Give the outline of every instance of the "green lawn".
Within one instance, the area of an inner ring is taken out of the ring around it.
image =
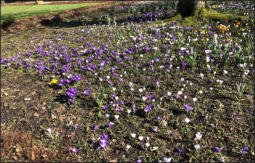
[[[33,16],[37,16],[51,13],[78,8],[85,6],[94,5],[99,3],[82,3],[80,4],[70,4],[52,5],[31,5],[13,6],[1,6],[2,10],[1,11],[1,22],[6,22],[19,19]]]

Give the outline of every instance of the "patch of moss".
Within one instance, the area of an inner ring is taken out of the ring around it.
[[[239,21],[243,21],[248,19],[248,17],[246,16],[238,16],[227,13],[220,13],[215,10],[211,9],[203,8],[199,8],[195,10],[192,16],[184,18],[182,18],[180,14],[177,13],[174,17],[170,18],[169,20],[164,22],[163,24],[167,24],[165,22],[169,23],[170,22],[177,21],[181,23],[182,25],[186,25],[190,26],[191,25],[195,25],[199,24],[204,21],[217,21],[226,22],[238,20]]]

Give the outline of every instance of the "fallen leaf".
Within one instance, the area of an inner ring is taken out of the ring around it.
[[[39,115],[36,111],[34,114],[35,117],[38,117]]]
[[[152,151],[154,151],[158,150],[158,147],[157,146],[153,146]]]
[[[17,143],[16,149],[15,149],[17,153],[21,152],[22,151],[22,147],[18,144]]]
[[[35,153],[36,152],[32,151],[32,155],[31,159],[34,160],[35,160],[36,156],[35,158]]]
[[[113,159],[115,160],[111,160],[110,162],[117,162],[117,159]]]
[[[35,95],[36,95],[36,91],[34,91],[30,94]]]
[[[17,156],[13,156],[12,158],[16,161],[17,161]]]

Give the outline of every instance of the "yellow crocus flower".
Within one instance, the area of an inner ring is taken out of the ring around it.
[[[56,79],[52,79],[49,83],[50,84],[48,85],[57,84],[58,80]]]

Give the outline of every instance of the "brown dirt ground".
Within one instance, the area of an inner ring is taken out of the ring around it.
[[[114,5],[116,6],[129,4],[134,3],[139,3],[139,1],[130,1],[122,2],[108,1],[101,4],[100,4],[78,8],[76,9],[68,10],[56,13],[48,14],[40,16],[35,16],[18,20],[17,20],[10,22],[6,22],[1,24],[1,32],[4,33],[14,33],[22,31],[31,27],[42,27],[43,25],[41,24],[42,20],[47,21],[47,20],[51,21],[52,19],[57,18],[63,19],[72,17],[73,18],[78,17],[86,13],[98,11],[108,8],[108,9],[112,7]],[[71,3],[66,1],[61,1],[63,2],[51,2],[51,4],[60,4]],[[10,5],[15,5],[30,4],[27,2],[23,2],[25,3],[14,3]],[[75,3],[80,3],[79,1],[75,1]]]

